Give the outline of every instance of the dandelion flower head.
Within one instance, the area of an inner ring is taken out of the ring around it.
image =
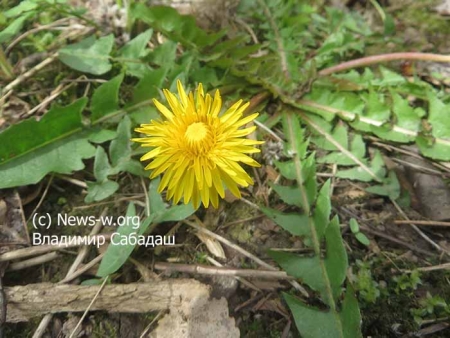
[[[211,203],[217,209],[219,202],[219,196],[224,199],[225,193],[224,184],[235,197],[242,197],[238,186],[245,187],[253,184],[253,180],[242,167],[241,163],[256,167],[261,166],[247,154],[256,153],[261,151],[253,146],[264,143],[246,138],[256,127],[244,127],[257,117],[258,113],[244,117],[243,113],[250,104],[239,100],[220,116],[222,101],[219,91],[215,92],[214,99],[210,94],[205,95],[201,82],[198,86],[195,97],[192,92],[186,93],[180,81],[177,82],[178,96],[166,89],[163,91],[170,109],[154,98],[153,102],[165,119],[161,120],[153,120],[148,124],[142,124],[136,131],[146,136],[132,140],[141,143],[143,147],[152,147],[150,151],[141,157],[141,161],[152,160],[144,169],[153,170],[149,178],[155,178],[162,173],[162,177],[158,189],[159,194],[167,188],[166,197],[176,204],[182,199],[186,205],[192,200],[194,207],[198,208],[201,201],[206,208]]]

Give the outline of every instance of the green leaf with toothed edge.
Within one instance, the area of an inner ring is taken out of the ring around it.
[[[116,182],[110,180],[106,180],[101,182],[86,182],[88,189],[88,193],[85,198],[85,203],[91,203],[100,201],[114,194],[119,188],[119,184]]]
[[[119,75],[113,78],[109,81],[99,86],[94,92],[91,103],[90,107],[91,111],[91,121],[94,122],[107,115],[117,111],[119,108],[118,98],[120,86],[123,80],[124,76],[123,74],[119,74]]]
[[[101,262],[96,275],[100,277],[105,277],[117,271],[126,261],[134,249],[136,245],[122,245],[110,243],[107,249]],[[139,228],[132,222],[136,216],[136,209],[133,203],[130,203],[127,208],[125,219],[125,224],[119,226],[116,232],[118,234],[116,238],[128,237],[138,233]]]
[[[157,223],[165,222],[170,221],[178,221],[186,218],[193,214],[195,210],[191,204],[193,203],[168,206],[166,206],[158,192],[158,187],[160,182],[160,178],[152,179],[149,186],[149,205],[150,217],[152,217],[152,222]]]
[[[58,51],[58,57],[61,62],[74,69],[79,71],[96,75],[101,75],[106,73],[111,70],[112,66],[109,55],[112,49],[114,42],[114,35],[112,34],[102,37],[97,40],[93,35],[77,43],[65,46]]]
[[[87,130],[81,122],[81,113],[87,102],[87,98],[82,98],[65,107],[53,106],[49,111],[39,122],[31,118],[14,125],[0,133],[0,172],[1,177],[0,184],[0,189],[36,183],[49,173],[70,174],[74,171],[84,169],[83,160],[95,155],[95,147],[89,142],[98,136],[99,130],[94,128]]]
[[[150,49],[146,48],[150,39],[151,39],[153,32],[152,28],[140,34],[127,43],[118,51],[119,61],[121,61],[125,67],[126,74],[141,78],[147,73],[152,71],[149,65],[145,62],[139,63],[139,61],[147,55],[150,51]],[[125,60],[122,60],[119,58],[123,58]]]
[[[294,132],[299,117],[293,114],[285,114],[283,128],[289,140],[293,155],[293,165],[281,165],[284,174],[290,178],[294,175],[297,184],[286,186],[274,186],[275,190],[280,193],[280,197],[287,203],[291,202],[309,212],[312,216],[301,218],[307,223],[308,231],[303,231],[299,226],[299,216],[294,217],[288,214],[280,217],[273,211],[262,210],[269,216],[292,233],[299,234],[306,234],[314,253],[302,256],[294,253],[278,251],[272,251],[268,254],[290,275],[296,277],[318,293],[321,299],[329,308],[322,310],[309,306],[293,296],[285,294],[285,299],[293,314],[298,329],[302,337],[337,337],[341,338],[352,337],[361,337],[359,325],[359,308],[355,303],[353,294],[347,295],[344,301],[345,309],[340,311],[339,301],[342,294],[348,263],[347,255],[341,236],[339,222],[337,216],[330,221],[331,211],[330,193],[331,187],[331,180],[327,181],[317,194],[317,183],[309,185],[311,181],[316,182],[314,156],[298,156],[298,148],[300,143]],[[361,154],[364,147],[358,147]],[[353,291],[348,289],[347,293]]]
[[[263,212],[276,223],[284,229],[292,234],[292,235],[308,237],[308,239],[311,235],[310,230],[308,226],[308,216],[300,214],[286,213],[281,212],[274,209],[264,207],[260,207]]]

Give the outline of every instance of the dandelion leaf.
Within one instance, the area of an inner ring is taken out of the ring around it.
[[[58,55],[61,62],[74,69],[83,72],[95,75],[101,75],[107,73],[112,67],[109,55],[112,49],[114,42],[114,36],[111,34],[97,40],[93,35],[77,43],[63,47],[59,50]]]
[[[288,213],[284,213],[271,208],[261,207],[261,209],[267,216],[284,229],[292,234],[297,236],[310,238],[311,234],[308,225],[308,217],[307,215]]]
[[[1,179],[0,184],[0,189],[29,184],[34,184],[38,182],[47,174],[51,172],[69,174],[76,170],[80,170],[84,168],[83,160],[94,156],[95,148],[89,141],[95,130],[84,130],[81,120],[81,113],[88,99],[82,98],[65,107],[54,106],[39,122],[32,118],[12,126],[0,134],[0,172]]]
[[[298,299],[284,292],[283,296],[293,315],[295,323],[302,337],[307,338],[315,338],[319,337],[324,338],[346,338],[348,337],[343,335],[343,330],[341,321],[330,311],[321,311],[315,308],[308,306]]]
[[[123,79],[123,74],[120,74],[109,81],[103,84],[96,89],[92,97],[92,101],[90,106],[91,112],[91,120],[92,122],[96,121],[101,118],[118,110],[119,108],[119,98],[118,100],[119,89]]]
[[[123,47],[119,50],[118,54],[123,60],[122,62],[125,68],[126,74],[134,76],[138,78],[142,78],[146,74],[151,71],[151,69],[148,64],[143,62],[142,63],[138,62],[148,54],[150,50],[146,48],[149,41],[153,33],[153,29],[149,29],[144,32],[140,34],[130,41]]]
[[[97,276],[101,277],[105,277],[117,271],[126,261],[134,249],[135,245],[114,245],[110,243],[101,262],[97,272]],[[118,238],[127,237],[131,236],[137,233],[138,229],[132,222],[136,214],[136,209],[133,203],[130,203],[127,208],[125,219],[125,224],[121,226],[117,227]]]

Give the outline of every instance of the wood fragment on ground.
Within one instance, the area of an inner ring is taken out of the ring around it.
[[[198,298],[210,297],[210,287],[191,279],[172,279],[170,280],[155,280],[150,283],[116,284],[105,286],[93,305],[90,311],[105,311],[119,313],[143,313],[178,308],[186,302],[191,302]],[[27,321],[34,317],[41,316],[49,313],[72,312],[84,312],[101,286],[58,285],[46,283],[30,284],[24,286],[4,287],[7,301],[7,322],[18,322]]]

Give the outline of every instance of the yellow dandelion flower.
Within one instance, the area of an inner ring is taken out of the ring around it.
[[[238,186],[246,187],[253,184],[253,180],[242,167],[240,163],[256,167],[260,165],[247,154],[260,152],[254,146],[264,142],[247,139],[246,136],[254,131],[256,127],[240,128],[256,118],[258,113],[243,117],[243,113],[249,105],[240,100],[230,107],[223,115],[219,116],[222,104],[222,100],[219,91],[215,92],[214,99],[208,94],[204,94],[202,83],[198,86],[195,100],[193,92],[186,94],[180,80],[177,84],[179,98],[167,89],[163,91],[169,105],[170,109],[155,99],[153,101],[156,107],[164,116],[166,120],[153,120],[148,124],[142,124],[136,131],[146,135],[146,137],[133,139],[133,141],[143,143],[142,147],[152,147],[153,149],[141,157],[141,161],[152,160],[144,169],[152,171],[150,178],[163,174],[158,190],[160,193],[167,188],[167,198],[177,204],[182,198],[185,204],[192,200],[195,208],[199,206],[201,201],[206,208],[210,203],[217,208],[219,203],[219,197],[224,198],[224,184],[236,198],[241,196]]]

